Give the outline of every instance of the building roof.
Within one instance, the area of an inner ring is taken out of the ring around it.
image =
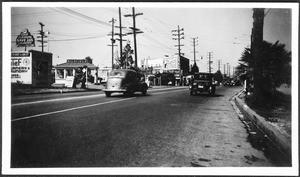
[[[54,68],[59,69],[68,69],[82,67],[87,66],[88,68],[95,69],[98,67],[93,64],[87,62],[85,63],[79,63],[81,62],[77,63],[73,63],[67,62],[65,63],[59,64],[55,66],[54,67]]]

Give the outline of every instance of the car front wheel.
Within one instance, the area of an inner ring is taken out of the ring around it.
[[[146,88],[142,90],[142,95],[144,95],[144,97],[147,93],[147,89]]]
[[[110,97],[111,96],[111,92],[105,92],[106,97]]]
[[[128,87],[126,92],[125,95],[129,97],[133,96],[134,94],[134,90],[132,88]]]

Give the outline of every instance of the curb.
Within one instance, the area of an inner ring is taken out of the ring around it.
[[[238,97],[242,92],[241,90],[241,92],[234,96],[233,100],[237,106],[241,111],[249,120],[255,124],[262,130],[264,134],[268,136],[268,137],[280,151],[284,153],[290,160],[291,157],[291,138],[289,135],[285,134],[271,124],[265,120],[265,118],[257,114],[255,111],[251,109],[240,99]]]

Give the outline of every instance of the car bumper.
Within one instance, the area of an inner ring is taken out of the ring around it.
[[[190,88],[190,91],[195,91],[204,92],[209,91],[207,89],[203,88]]]
[[[124,89],[103,89],[104,92],[125,92],[128,90]]]

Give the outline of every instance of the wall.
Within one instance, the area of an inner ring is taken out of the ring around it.
[[[43,52],[39,51],[30,50],[29,52],[33,53],[32,54],[32,86],[37,87],[50,87],[52,83],[52,77],[53,77],[51,73],[52,67],[52,53]]]

